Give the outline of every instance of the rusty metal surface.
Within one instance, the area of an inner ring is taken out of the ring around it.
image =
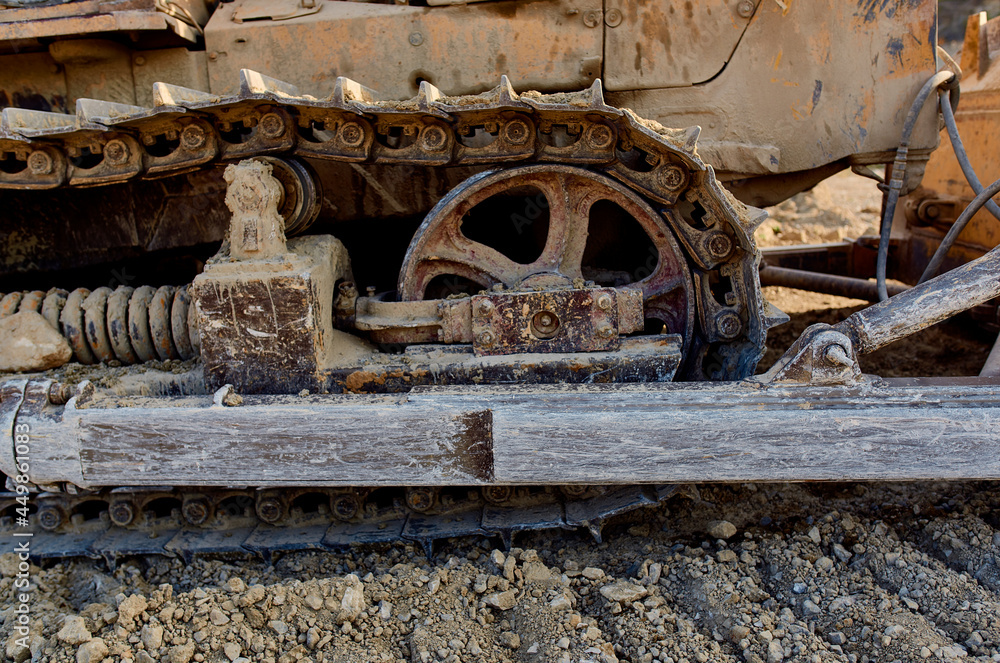
[[[757,7],[757,0],[702,0],[698,2],[683,0],[666,0],[641,4],[622,0],[612,0],[606,3],[603,19],[605,26],[605,57],[604,80],[609,90],[653,89],[696,85],[711,79],[726,66]]]
[[[843,159],[856,163],[883,163],[891,160],[900,137],[898,110],[908,108],[920,87],[936,69],[936,2],[849,3],[830,1],[801,3],[760,3],[731,58],[719,74],[701,86],[614,92],[608,96],[613,103],[668,126],[701,125],[700,155],[714,165],[724,179],[808,171]],[[917,162],[938,144],[936,118],[932,110],[922,114],[911,144],[910,157]],[[790,193],[785,191],[775,200],[764,186],[760,191],[745,181],[740,196],[751,205],[773,204]],[[911,187],[919,181],[919,164],[913,164]]]

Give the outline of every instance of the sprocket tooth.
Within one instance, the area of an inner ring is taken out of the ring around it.
[[[222,99],[219,95],[161,82],[155,82],[153,88],[154,107],[177,106],[183,107],[204,105],[217,103]]]
[[[603,93],[603,85],[601,79],[597,77],[587,91],[590,95],[592,108],[604,108],[606,105]]]
[[[8,132],[28,136],[34,136],[61,130],[76,129],[78,125],[78,119],[76,115],[66,114],[9,107],[3,109],[0,121],[0,131]]]
[[[685,149],[689,152],[694,152],[701,133],[701,127],[697,125],[694,125],[683,129],[684,134],[683,141]]]
[[[117,123],[130,119],[135,116],[148,114],[149,110],[144,107],[86,98],[76,100],[76,114],[80,125],[93,124],[105,125]]]
[[[298,98],[303,96],[298,87],[291,83],[275,79],[250,69],[241,69],[239,73],[240,81],[240,97],[248,97],[258,95],[270,95],[284,97]]]
[[[335,82],[334,90],[329,99],[330,102],[343,107],[347,105],[351,102],[372,103],[377,100],[377,93],[373,90],[351,79],[344,77],[338,77]]]

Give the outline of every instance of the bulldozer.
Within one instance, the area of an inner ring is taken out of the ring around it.
[[[0,238],[0,350],[5,372],[0,383],[0,533],[38,558],[249,552],[260,554],[403,539],[426,545],[456,535],[512,536],[529,530],[582,527],[600,539],[603,522],[621,512],[656,503],[690,482],[1000,478],[1000,384],[993,358],[978,377],[892,379],[862,373],[858,357],[968,309],[995,326],[1000,283],[995,221],[980,214],[958,244],[947,234],[986,205],[997,188],[942,182],[941,116],[958,109],[960,80],[972,72],[987,91],[997,23],[971,19],[960,66],[938,47],[936,2],[513,0],[232,0],[0,0]],[[884,190],[886,208],[880,235],[832,244],[759,249],[753,236],[772,206],[847,168]],[[757,373],[770,330],[788,318],[764,298],[762,283],[861,296],[876,303],[835,324],[810,326],[769,371]],[[984,157],[994,132],[975,110]]]

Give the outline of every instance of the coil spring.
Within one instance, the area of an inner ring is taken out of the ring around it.
[[[80,288],[68,293],[64,290],[14,292],[0,296],[0,317],[6,317],[20,311],[30,310],[41,314],[51,326],[67,339],[77,361],[83,364],[107,363],[116,360],[124,364],[134,364],[153,360],[190,359],[200,355],[200,338],[187,286],[138,287],[120,286],[114,290],[105,286],[92,291]]]

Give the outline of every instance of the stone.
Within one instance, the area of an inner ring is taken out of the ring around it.
[[[22,636],[15,632],[7,640],[5,650],[7,658],[15,663],[22,663],[30,659],[32,655],[29,647],[23,646]]]
[[[316,593],[308,593],[303,601],[307,607],[315,611],[322,609],[324,602],[322,597]]]
[[[543,562],[536,560],[523,562],[522,571],[524,581],[530,583],[545,583],[553,580],[553,576],[552,572]]]
[[[725,520],[716,520],[708,523],[706,527],[706,532],[713,538],[718,539],[727,540],[736,534],[737,528],[731,523]]]
[[[805,584],[800,582],[797,582],[792,584],[792,592],[796,594],[802,594],[806,592],[808,588]]]
[[[99,663],[108,655],[109,650],[102,638],[95,638],[79,646],[76,658],[77,663]]]
[[[227,658],[232,662],[239,658],[241,653],[241,648],[238,644],[230,642],[231,643],[226,643],[223,647],[223,651]]]
[[[136,628],[135,620],[145,611],[148,605],[147,600],[140,595],[135,594],[127,597],[118,605],[118,620],[117,624],[131,632]]]
[[[814,526],[808,531],[808,536],[812,541],[814,543],[818,545],[820,544],[822,540],[820,531],[818,527]]]
[[[520,641],[520,637],[517,633],[506,631],[500,634],[500,641],[502,645],[512,650],[516,650],[520,648],[521,643]]]
[[[570,644],[570,640],[567,636],[563,636],[556,642],[556,646],[561,649],[565,650],[569,649]]]
[[[557,611],[568,610],[572,608],[572,603],[570,599],[564,595],[562,595],[553,599],[549,604],[550,608]]]
[[[516,594],[512,589],[504,592],[490,594],[483,598],[485,604],[490,607],[503,611],[508,610],[515,606],[516,598]]]
[[[608,601],[624,603],[630,603],[639,600],[647,595],[647,590],[643,587],[627,581],[620,581],[601,587],[600,592]]]
[[[779,640],[773,640],[768,644],[767,653],[767,663],[780,663],[784,658],[784,652]]]
[[[337,617],[338,623],[352,622],[356,620],[361,613],[366,607],[366,603],[363,592],[363,585],[359,577],[355,574],[349,574],[345,579],[347,582],[348,586],[341,600],[341,609]]]
[[[814,564],[815,569],[819,571],[829,571],[833,566],[833,561],[830,557],[823,556],[816,560]]]
[[[889,625],[884,631],[884,635],[890,637],[898,637],[906,633],[906,629],[900,625]]]
[[[168,655],[169,659],[169,663],[190,663],[195,653],[195,643],[189,642],[184,644],[171,647]]]
[[[838,543],[833,546],[834,555],[842,562],[846,562],[853,556],[851,552],[847,550],[844,546]]]
[[[584,577],[590,580],[597,580],[601,579],[605,577],[605,573],[602,569],[593,567],[587,567],[583,569],[582,574]]]
[[[27,372],[42,371],[60,367],[72,359],[72,350],[67,340],[47,322],[41,314],[34,311],[26,310],[0,319],[0,371]]]
[[[803,603],[803,610],[808,614],[819,614],[822,612],[819,606],[811,600],[807,599]]]
[[[278,635],[282,635],[288,632],[288,627],[286,623],[280,620],[271,620],[268,624],[271,629]]]
[[[737,561],[737,556],[735,552],[731,550],[727,549],[723,549],[716,553],[716,558],[718,562],[723,563],[733,563]]]
[[[829,635],[827,639],[831,644],[843,646],[847,641],[845,634],[839,631],[835,631]]]
[[[210,612],[209,617],[211,622],[216,626],[222,626],[228,623],[231,619],[223,612],[217,608],[213,608]]]
[[[504,565],[506,558],[503,552],[499,550],[493,550],[490,556],[490,560],[498,569],[502,569]]]
[[[140,638],[147,651],[155,652],[162,646],[164,629],[160,626],[147,624],[142,627],[140,634]]]
[[[79,645],[87,642],[92,639],[92,635],[86,627],[84,617],[76,615],[72,615],[65,618],[62,627],[59,631],[56,636],[59,641],[72,645]]]
[[[137,663],[157,663],[157,660],[144,651],[141,651],[137,653],[135,661]]]

